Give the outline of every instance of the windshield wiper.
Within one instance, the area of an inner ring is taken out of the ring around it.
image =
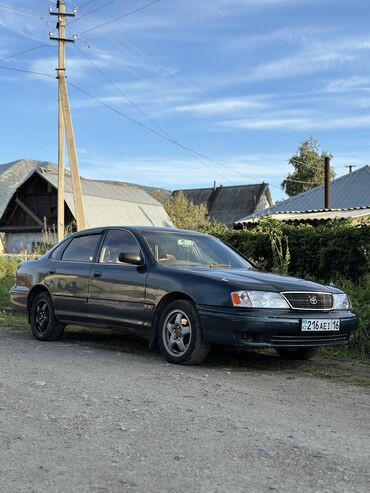
[[[209,265],[209,268],[230,268],[230,264],[223,264],[213,263]]]

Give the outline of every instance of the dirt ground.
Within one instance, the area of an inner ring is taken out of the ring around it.
[[[73,329],[59,342],[39,343],[25,329],[2,326],[0,332],[0,492],[179,492],[368,492],[370,482],[370,364],[320,358],[312,363],[283,362],[273,355],[232,351],[225,348],[212,352],[202,367],[182,367],[166,363],[156,351],[148,351],[145,342],[122,334]]]

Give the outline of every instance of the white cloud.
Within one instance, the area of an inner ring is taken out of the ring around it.
[[[219,158],[221,165],[206,161],[209,167],[192,158],[186,159],[156,158],[140,157],[122,160],[94,159],[90,160],[80,159],[83,176],[88,178],[109,179],[134,183],[140,182],[145,185],[163,187],[170,189],[203,186],[212,186],[214,180],[225,185],[236,184],[256,183],[273,179],[281,180],[288,172],[287,156],[271,155],[262,157],[253,155],[232,156],[226,155]]]
[[[370,128],[370,115],[344,116],[326,115],[325,119],[319,115],[315,117],[297,118],[287,118],[276,116],[262,116],[257,119],[242,119],[225,121],[221,123],[225,127],[256,130],[281,129],[288,132],[299,130],[322,130],[364,128]]]
[[[262,101],[262,98],[232,98],[228,99],[216,100],[210,102],[177,106],[163,111],[167,113],[187,113],[199,116],[213,116],[234,113],[238,113],[244,110],[261,108],[266,107],[266,103]]]
[[[361,76],[352,76],[352,77],[337,79],[333,80],[326,85],[325,91],[335,93],[342,92],[368,91],[370,91],[370,78]]]

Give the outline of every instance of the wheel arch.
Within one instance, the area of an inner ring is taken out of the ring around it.
[[[163,311],[171,302],[181,300],[185,300],[190,301],[196,305],[195,301],[192,297],[187,294],[182,292],[177,291],[169,293],[162,297],[156,307],[151,326],[151,335],[150,340],[149,347],[153,347],[157,342],[157,335],[159,323],[160,318]]]
[[[41,293],[44,292],[48,293],[51,297],[51,294],[47,287],[41,284],[36,284],[38,285],[33,286],[29,293],[27,297],[27,306],[28,318],[30,322],[30,316],[32,304],[33,301],[36,296]]]

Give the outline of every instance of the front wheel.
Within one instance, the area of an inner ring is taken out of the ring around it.
[[[36,296],[32,303],[30,314],[30,321],[32,333],[36,339],[43,341],[53,341],[59,339],[62,335],[66,326],[55,319],[52,301],[50,296],[47,292],[42,292]]]
[[[199,316],[194,303],[186,300],[179,300],[171,303],[166,307],[162,313],[159,321],[158,340],[161,353],[167,360],[173,363],[192,365],[201,364],[207,356],[211,346],[203,341]]]
[[[284,359],[295,360],[308,360],[314,357],[318,353],[319,349],[318,347],[313,347],[309,348],[276,348],[277,353]]]

